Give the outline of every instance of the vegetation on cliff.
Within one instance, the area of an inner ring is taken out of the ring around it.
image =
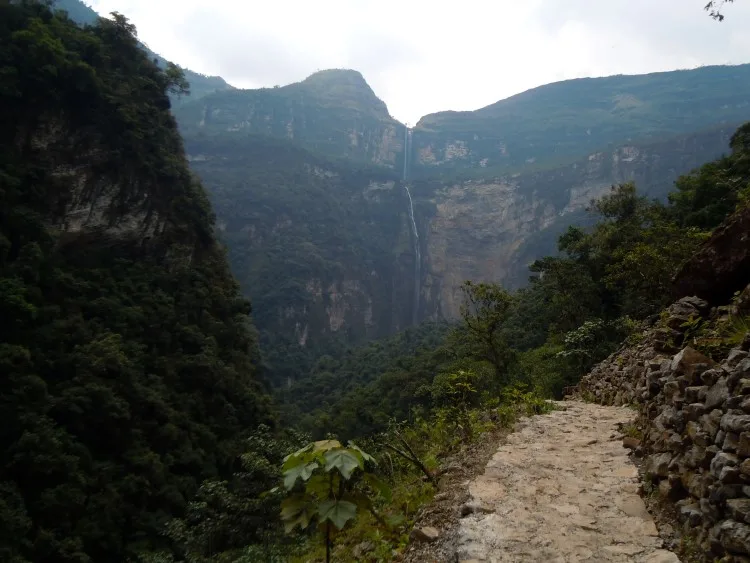
[[[183,84],[175,66],[162,71],[141,49],[132,26],[121,15],[83,29],[37,2],[0,3],[0,122],[0,344],[0,411],[0,558],[4,561],[126,561],[169,543],[163,534],[165,522],[182,514],[204,478],[232,476],[248,430],[262,422],[273,423],[268,396],[256,374],[257,342],[248,320],[250,304],[242,298],[213,235],[213,215],[201,187],[188,170],[167,94]]]
[[[182,132],[188,137],[201,133],[223,137],[229,134],[262,134],[289,140],[317,153],[337,158],[345,157],[357,161],[394,168],[397,163],[402,163],[404,126],[391,117],[384,102],[378,98],[358,70],[333,69],[317,72],[300,82],[276,88],[263,88],[255,90],[226,90],[185,105],[176,111]]]
[[[173,106],[178,106],[203,97],[217,91],[233,89],[223,78],[216,76],[209,76],[186,69],[181,69],[189,86],[189,92],[185,92],[178,95],[170,94],[170,99]],[[51,0],[50,3],[55,9],[65,11],[69,18],[80,25],[95,25],[100,16],[88,5],[80,0]],[[158,66],[164,69],[170,64],[162,57],[143,46],[149,57],[156,62]]]
[[[334,162],[285,141],[254,135],[194,136],[185,140],[193,169],[210,188],[210,199],[219,218],[220,239],[227,244],[230,263],[243,291],[254,302],[254,321],[259,329],[266,367],[273,382],[282,385],[308,372],[318,357],[327,354],[339,355],[347,346],[391,334],[411,322],[409,312],[394,305],[410,299],[413,283],[408,276],[413,267],[406,213],[406,195],[397,182],[397,176],[387,169],[341,161]]]
[[[318,436],[330,430],[349,437],[386,428],[390,416],[406,419],[414,409],[432,410],[438,406],[431,385],[459,369],[470,369],[479,376],[478,387],[495,393],[510,380],[533,385],[542,395],[559,396],[565,386],[575,384],[580,376],[615,349],[639,322],[651,318],[672,300],[672,277],[719,223],[739,205],[744,205],[750,178],[746,166],[748,155],[746,124],[732,137],[731,153],[680,178],[666,205],[640,195],[632,183],[613,187],[611,193],[592,203],[589,210],[598,220],[589,230],[571,226],[558,240],[559,254],[541,258],[532,263],[530,284],[509,297],[496,286],[465,285],[469,302],[491,294],[482,311],[504,311],[505,300],[510,298],[510,308],[499,317],[500,348],[476,348],[485,336],[473,330],[475,319],[470,316],[454,327],[428,324],[337,357],[323,357],[307,376],[281,393],[283,412],[295,413],[293,419]]]

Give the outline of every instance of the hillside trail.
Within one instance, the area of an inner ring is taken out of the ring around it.
[[[661,548],[662,543],[653,520],[638,493],[639,482],[637,469],[623,446],[618,426],[632,421],[637,413],[625,407],[608,407],[576,401],[556,403],[561,410],[523,420],[487,464],[484,474],[469,483],[473,513],[460,521],[457,540],[458,562],[607,562],[674,563],[680,561],[674,553]]]

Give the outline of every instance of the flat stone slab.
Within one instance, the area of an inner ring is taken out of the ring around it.
[[[577,401],[557,403],[564,409],[522,421],[488,464],[484,474],[470,484],[471,502],[483,506],[485,511],[470,514],[460,522],[457,561],[491,563],[548,561],[561,563],[600,562],[679,563],[677,556],[663,548],[655,524],[638,493],[638,475],[617,432],[617,423],[629,423],[636,417],[634,411],[624,407],[601,406]]]

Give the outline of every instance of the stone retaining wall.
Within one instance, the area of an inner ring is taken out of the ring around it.
[[[720,315],[724,311],[710,310],[707,302],[695,297],[686,297],[671,306],[658,326],[645,332],[641,344],[623,348],[596,367],[579,384],[579,394],[598,403],[615,405],[632,404],[639,408],[638,424],[643,434],[638,452],[645,456],[644,467],[647,479],[652,480],[660,494],[675,502],[684,527],[696,537],[708,561],[723,556],[728,561],[750,562],[750,356],[750,332],[746,335],[740,346],[731,350],[721,363],[716,363],[684,342],[690,319]]]

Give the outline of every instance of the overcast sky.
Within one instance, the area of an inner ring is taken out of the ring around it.
[[[138,28],[139,36],[152,50],[183,66],[202,73],[220,75],[234,86],[248,88],[296,83],[320,68],[353,68],[359,70],[396,119],[413,124],[424,115],[441,110],[474,110],[535,86],[576,77],[641,73],[714,64],[750,63],[750,0],[740,0],[725,8],[725,22],[715,23],[702,9],[707,0],[463,0],[459,1],[395,0],[110,0],[85,0],[100,13],[123,12]]]

